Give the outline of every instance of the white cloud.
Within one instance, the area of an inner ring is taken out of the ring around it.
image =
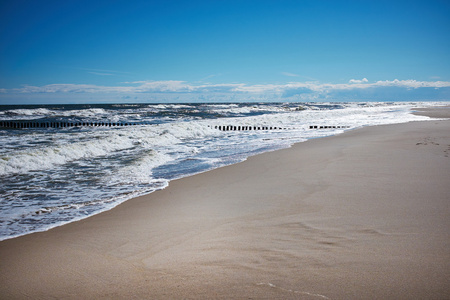
[[[138,86],[133,88],[135,93],[136,92],[189,92],[193,92],[193,87],[183,81],[143,81],[139,82],[134,82],[141,84]]]
[[[188,99],[203,97],[214,99],[220,96],[231,101],[238,96],[243,99],[255,99],[259,97],[265,97],[274,101],[281,99],[313,100],[338,95],[345,97],[349,95],[372,95],[376,98],[377,91],[386,96],[386,88],[397,88],[398,92],[415,90],[423,88],[431,88],[438,91],[443,88],[448,88],[440,95],[449,95],[450,82],[442,81],[387,80],[370,83],[364,78],[360,80],[352,79],[347,83],[334,84],[330,83],[321,83],[316,81],[308,82],[291,82],[284,84],[247,84],[243,83],[217,84],[195,84],[184,81],[144,81],[124,82],[118,86],[103,86],[87,84],[51,84],[43,86],[26,86],[16,89],[0,89],[0,94],[6,95],[35,94],[65,94],[108,95],[112,96],[135,95],[141,94],[152,95],[157,98],[162,94],[177,94]]]
[[[450,82],[440,81],[427,81],[405,80],[400,80],[396,79],[392,81],[384,80],[386,81],[378,81],[373,85],[376,86],[392,86],[408,88],[437,88],[450,87]]]
[[[51,84],[39,87],[35,86],[29,86],[27,85],[22,88],[18,89],[13,89],[9,91],[21,93],[92,93],[104,91],[108,90],[109,91],[119,91],[118,88],[97,86],[98,85],[78,84]]]
[[[359,80],[353,79],[349,80],[349,83],[367,83],[368,81],[368,79],[366,78],[361,79],[363,80]]]

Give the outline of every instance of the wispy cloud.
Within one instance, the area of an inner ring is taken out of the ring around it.
[[[288,72],[281,72],[282,75],[290,77],[299,77],[299,75],[297,74],[292,73]]]
[[[216,77],[223,75],[220,73],[217,74],[212,74],[200,79],[199,81],[201,81],[199,82],[203,81]]]
[[[115,75],[111,73],[107,73],[93,72],[87,72],[90,74],[102,76],[112,76]]]
[[[131,74],[130,72],[127,72],[115,70],[95,69],[96,68],[84,68],[78,67],[74,69],[76,69],[85,71],[90,74],[102,76],[114,76],[118,75]]]

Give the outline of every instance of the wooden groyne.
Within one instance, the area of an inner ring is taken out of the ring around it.
[[[241,131],[260,130],[282,130],[282,129],[286,130],[287,128],[276,127],[270,126],[239,126],[229,125],[225,125],[223,126],[215,126],[215,130],[216,129],[223,131]]]
[[[282,130],[295,129],[290,127],[288,128],[284,127],[268,126],[247,126],[225,125],[218,125],[220,126],[216,126],[213,128],[223,131],[249,131],[254,130],[252,131],[261,130]],[[311,129],[329,129],[346,128],[350,128],[350,126],[334,125],[309,125],[308,128]]]
[[[309,129],[328,129],[345,128],[350,128],[350,126],[332,126],[316,125],[311,125],[310,124]]]
[[[37,121],[35,120],[31,121],[22,120],[18,121],[0,121],[0,128],[14,129],[31,128],[58,128],[81,127],[120,127],[125,126],[148,125],[144,123],[122,122],[88,122],[76,121],[72,122],[56,121]]]
[[[151,123],[139,122],[141,123],[129,122],[91,122],[75,121],[71,122],[61,121],[28,120],[13,120],[11,121],[0,121],[0,128],[14,129],[37,128],[58,128],[81,127],[121,127],[126,126],[149,125]],[[268,126],[263,125],[261,126],[239,125],[217,125],[213,128],[223,131],[257,131],[280,130],[284,130],[295,129],[290,127]],[[333,129],[350,128],[350,126],[335,125],[309,125],[308,129]]]

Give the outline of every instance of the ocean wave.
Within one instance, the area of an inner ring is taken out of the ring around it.
[[[89,118],[95,120],[111,117],[111,112],[101,108],[78,109],[76,110],[50,109],[46,108],[22,108],[20,109],[15,109],[0,111],[0,116],[2,120],[30,120],[44,118],[66,118],[68,117],[84,119]]]
[[[51,118],[77,118],[133,121],[137,120],[154,124],[126,127],[47,128],[0,131],[0,175],[2,179],[0,198],[6,205],[0,206],[0,238],[16,236],[28,232],[39,231],[91,215],[110,208],[131,197],[153,191],[165,185],[170,180],[245,160],[249,156],[286,147],[308,139],[337,134],[345,130],[363,126],[398,123],[429,119],[409,113],[411,108],[428,105],[421,103],[305,103],[199,104],[138,104],[134,105],[72,106],[68,108],[17,108],[0,111],[0,118],[38,117]],[[277,130],[226,131],[218,130],[219,126],[277,127]],[[311,130],[310,125],[327,126],[325,130]],[[347,128],[333,128],[329,125],[343,126]]]

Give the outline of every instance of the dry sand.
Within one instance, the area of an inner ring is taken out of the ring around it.
[[[102,299],[166,299],[266,298],[293,299],[450,299],[450,121],[432,121],[372,127],[351,131],[339,136],[312,140],[287,149],[251,157],[248,161],[172,182],[168,188],[127,202],[112,210],[84,220],[43,232],[0,242],[0,297],[4,299],[29,298]],[[449,110],[441,109],[440,116],[450,116]]]

